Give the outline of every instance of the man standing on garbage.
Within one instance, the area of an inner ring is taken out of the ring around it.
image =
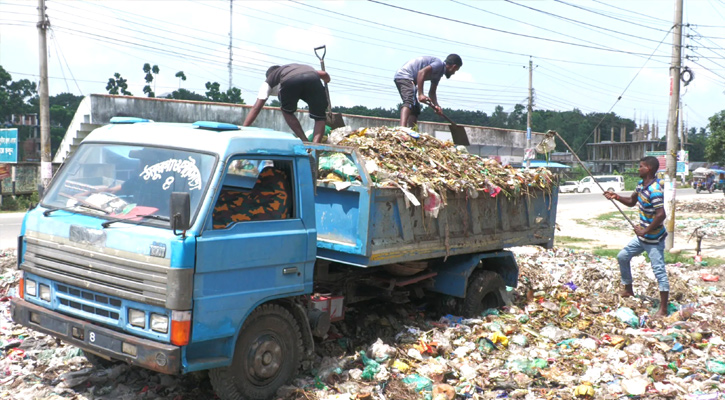
[[[663,224],[665,219],[663,187],[655,175],[660,165],[656,157],[648,156],[641,159],[639,163],[639,175],[642,179],[638,184],[634,193],[628,197],[624,197],[612,192],[605,192],[604,196],[610,200],[617,200],[626,206],[631,207],[638,205],[640,224],[633,229],[636,236],[620,251],[617,257],[619,264],[622,283],[624,287],[620,293],[624,297],[634,296],[630,263],[632,258],[646,251],[650,259],[653,271],[658,283],[660,294],[660,306],[656,316],[661,317],[667,316],[667,311],[669,295],[669,283],[664,259],[665,239],[667,234]]]
[[[439,81],[444,74],[449,79],[462,65],[462,58],[456,54],[449,54],[444,62],[437,58],[429,56],[424,56],[413,59],[404,64],[395,74],[394,80],[403,101],[401,112],[400,125],[410,127],[415,125],[421,110],[421,103],[431,103],[437,114],[442,115],[442,110],[437,100],[436,92]],[[428,96],[424,95],[424,84],[425,80],[431,80]]]
[[[328,103],[324,87],[320,80],[328,83],[330,79],[328,72],[316,70],[312,67],[300,64],[289,64],[281,66],[276,65],[269,68],[266,73],[266,79],[261,85],[256,102],[247,115],[242,126],[250,126],[254,121],[263,107],[270,95],[278,95],[284,118],[288,125],[297,136],[304,141],[308,141],[300,124],[294,114],[297,110],[297,104],[300,99],[305,101],[309,107],[309,116],[315,121],[313,132],[313,142],[320,143],[325,130],[326,111]]]

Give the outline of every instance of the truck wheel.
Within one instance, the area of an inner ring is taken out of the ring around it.
[[[584,193],[590,193],[590,189],[586,188],[581,191]]]
[[[504,305],[504,303],[499,290],[505,288],[505,284],[500,275],[495,272],[486,270],[475,270],[469,278],[465,297],[462,302],[462,316],[469,318],[480,317],[482,312],[490,308],[497,308]]]
[[[216,368],[209,372],[210,381],[217,395],[224,400],[259,400],[272,398],[280,387],[290,381],[296,375],[303,351],[302,337],[300,327],[291,313],[279,305],[268,304],[261,306],[251,313],[243,325],[236,344],[232,364],[228,367]]]

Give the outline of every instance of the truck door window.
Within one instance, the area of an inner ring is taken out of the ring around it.
[[[230,162],[226,172],[221,190],[212,215],[212,221],[214,229],[224,229],[237,222],[246,222],[288,219],[293,217],[293,173],[292,162],[284,160],[237,159]]]

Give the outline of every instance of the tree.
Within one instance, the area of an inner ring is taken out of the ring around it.
[[[174,91],[169,95],[165,98],[181,100],[204,101],[207,101],[207,98],[203,95],[190,91],[186,89],[181,88],[178,90]]]
[[[716,163],[720,165],[725,164],[725,109],[709,118],[709,126],[710,134],[707,140],[707,144],[705,150],[705,160],[711,162]]]
[[[217,82],[207,82],[205,85],[207,92],[205,92],[206,96],[209,101],[236,104],[245,104],[241,96],[242,94],[241,89],[234,87],[230,88],[225,92],[220,92],[220,84]]]
[[[114,73],[114,78],[109,78],[106,88],[110,94],[119,95],[119,91],[121,95],[133,96],[133,94],[127,90],[128,88],[127,80],[121,77],[120,73]]]
[[[689,153],[689,161],[705,161],[705,149],[707,145],[708,138],[708,134],[705,128],[698,128],[693,127],[688,130],[687,143],[686,149]]]
[[[175,75],[175,77],[179,78],[179,87],[180,89],[181,81],[186,81],[187,78],[186,77],[183,71],[178,71]]]
[[[20,114],[37,113],[38,96],[37,95],[37,87],[35,83],[25,79],[17,81],[12,81],[12,76],[0,65],[0,122],[7,121],[12,114]]]
[[[146,73],[144,78],[147,84],[143,87],[143,92],[147,94],[148,97],[155,97],[155,82],[154,85],[154,89],[152,90],[150,85],[154,80],[154,75],[158,75],[160,71],[159,67],[156,65],[151,66],[148,62],[143,65],[143,71]]]
[[[70,93],[61,93],[61,94],[49,97],[50,117],[51,125],[62,127],[64,129],[68,128],[79,105],[83,98],[83,96],[77,96]]]

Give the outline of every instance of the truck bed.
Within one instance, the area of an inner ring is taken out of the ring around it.
[[[480,191],[478,198],[468,198],[464,193],[447,193],[447,205],[440,210],[437,218],[425,216],[422,206],[406,206],[405,195],[400,189],[375,187],[366,171],[363,158],[355,148],[337,146],[310,144],[316,151],[332,151],[347,153],[359,169],[362,185],[354,185],[339,191],[330,182],[317,182],[315,200],[317,223],[317,245],[319,258],[364,267],[368,267],[463,254],[487,252],[515,246],[532,245],[552,246],[553,242],[558,194],[555,187],[551,193],[538,191],[535,196],[524,196],[508,199],[502,193],[494,198]]]

